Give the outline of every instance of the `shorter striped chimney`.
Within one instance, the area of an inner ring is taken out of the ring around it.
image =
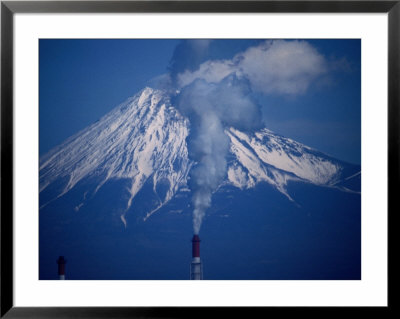
[[[59,280],[65,280],[65,265],[67,261],[64,258],[64,256],[59,256],[58,261],[57,259],[58,269]]]

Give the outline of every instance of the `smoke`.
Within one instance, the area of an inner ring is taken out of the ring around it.
[[[177,82],[181,87],[189,84],[196,79],[203,79],[210,83],[217,83],[230,74],[235,74],[246,78],[250,83],[252,90],[264,94],[272,94],[289,95],[304,94],[313,81],[328,71],[328,64],[324,57],[313,47],[308,42],[302,41],[291,41],[277,40],[263,42],[257,46],[248,48],[246,51],[239,53],[230,60],[204,61],[196,70],[188,69],[177,75]]]
[[[185,40],[180,42],[175,49],[169,65],[169,71],[172,83],[176,83],[176,78],[178,74],[182,72],[187,70],[192,71],[198,68],[198,67],[205,59],[207,55],[209,46],[212,40],[204,39],[200,39],[196,40]]]
[[[198,235],[204,214],[211,204],[212,194],[224,179],[227,173],[227,163],[226,158],[231,143],[225,132],[226,127],[234,126],[246,130],[261,126],[261,114],[260,109],[251,99],[249,95],[250,91],[248,82],[233,75],[227,77],[218,84],[206,82],[202,79],[198,79],[182,89],[175,102],[181,113],[190,119],[190,133],[187,139],[189,156],[195,163],[190,173],[189,186],[192,191],[193,217],[194,233]]]
[[[326,71],[325,59],[311,45],[303,41],[267,41],[236,55],[231,60],[206,60],[210,41],[204,40],[191,40],[182,42],[177,46],[170,64],[170,80],[178,93],[173,101],[182,114],[188,118],[190,123],[190,133],[187,138],[189,158],[195,162],[189,176],[189,186],[192,192],[193,216],[193,226],[195,235],[199,233],[202,221],[207,209],[211,206],[212,195],[227,175],[227,155],[229,151],[230,141],[224,130],[232,127],[247,131],[261,128],[261,109],[252,97],[253,91],[265,94],[300,94],[305,93],[310,84],[317,78]]]
[[[312,82],[327,71],[327,64],[323,56],[307,42],[303,41],[287,41],[280,40],[276,41],[267,41],[256,47],[250,48],[243,53],[237,56],[238,61],[238,67],[250,81],[252,86],[255,90],[265,94],[304,94]]]

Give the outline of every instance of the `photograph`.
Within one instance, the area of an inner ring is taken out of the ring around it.
[[[361,280],[361,44],[361,38],[332,39],[300,38],[242,39],[197,38],[145,39],[39,38],[39,126],[38,209],[39,235],[38,244],[38,280]]]

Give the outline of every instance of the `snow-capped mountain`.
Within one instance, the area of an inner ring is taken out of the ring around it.
[[[91,125],[40,158],[40,184],[39,237],[40,279],[54,279],[57,274],[54,270],[56,257],[64,254],[68,260],[67,279],[187,279],[190,260],[190,239],[192,235],[192,213],[190,185],[190,171],[194,164],[190,158],[186,141],[190,131],[190,122],[172,105],[170,96],[166,91],[146,88]],[[225,131],[230,140],[226,177],[213,195],[211,207],[207,210],[201,232],[203,241],[202,255],[205,261],[204,276],[208,279],[351,279],[360,278],[360,215],[361,211],[360,180],[360,166],[342,162],[306,146],[265,129],[255,132],[245,132],[228,127]],[[287,267],[294,257],[297,261],[296,267]],[[226,264],[230,265],[230,272],[226,273]]]
[[[76,212],[110,180],[124,180],[128,194],[124,200],[125,210],[121,214],[121,219],[125,223],[124,215],[131,207],[137,194],[146,182],[151,184],[158,201],[149,208],[145,219],[173,198],[178,191],[187,189],[188,174],[193,163],[189,160],[186,142],[190,127],[188,122],[171,103],[169,96],[165,91],[152,89],[147,87],[92,125],[80,132],[49,152],[40,159],[40,193],[45,194],[49,189],[51,195],[42,196],[41,208],[66,194],[79,183],[85,183],[91,186],[82,194],[80,203],[73,203]],[[359,168],[337,160],[302,144],[264,129],[254,133],[242,132],[231,127],[225,131],[231,142],[229,163],[227,177],[223,184],[231,185],[240,189],[249,189],[261,182],[267,182],[293,201],[292,197],[287,190],[288,181],[300,181],[330,187],[338,187],[347,191],[360,191],[356,188],[351,189],[340,186],[342,182],[359,175]],[[163,191],[159,191],[159,185],[163,185]]]

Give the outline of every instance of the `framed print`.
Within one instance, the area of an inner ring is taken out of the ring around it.
[[[397,208],[394,192],[398,185],[399,29],[400,4],[396,1],[66,1],[3,1],[1,5],[1,139],[1,317],[189,317],[195,310],[198,314],[258,311],[310,311],[367,311],[372,307],[386,315],[393,307],[389,268],[389,218]]]

